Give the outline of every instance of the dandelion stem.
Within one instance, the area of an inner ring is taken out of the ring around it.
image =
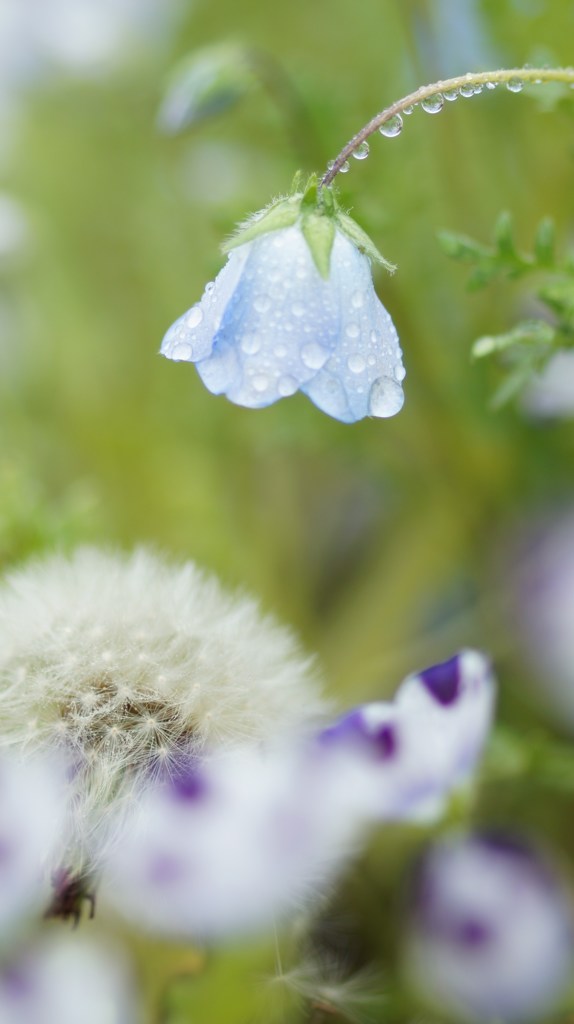
[[[574,86],[574,68],[533,68],[529,67],[470,73],[436,82],[419,88],[378,113],[345,145],[336,158],[328,167],[320,182],[321,187],[329,186],[347,161],[372,134],[394,118],[416,105],[445,92],[453,92],[465,87],[505,84],[515,81],[521,84],[552,82],[564,83]]]

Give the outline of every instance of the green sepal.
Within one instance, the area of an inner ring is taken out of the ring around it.
[[[300,215],[301,194],[282,199],[273,204],[261,213],[256,215],[239,226],[236,232],[222,245],[222,252],[227,253],[233,249],[257,238],[264,234],[289,227],[296,223]]]
[[[370,238],[356,222],[348,215],[339,210],[335,214],[336,225],[358,249],[368,257],[373,262],[378,263],[385,267],[389,273],[394,273],[397,266],[386,260],[374,244]]]
[[[302,222],[302,232],[319,273],[324,279],[328,279],[330,270],[330,260],[335,234],[335,225],[332,218],[315,210],[311,210],[303,215]]]

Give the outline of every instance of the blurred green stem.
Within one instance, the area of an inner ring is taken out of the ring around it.
[[[268,52],[254,47],[248,47],[246,54],[250,66],[254,73],[282,113],[291,145],[302,167],[313,168],[315,161],[314,147],[308,142],[316,137],[307,107],[279,62],[274,59]]]

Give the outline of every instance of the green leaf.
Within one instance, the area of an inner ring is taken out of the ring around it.
[[[158,122],[161,129],[170,134],[176,134],[193,124],[224,112],[239,102],[258,82],[250,62],[249,51],[243,46],[232,44],[223,44],[197,50],[178,64],[170,79],[158,117]]]
[[[472,355],[474,359],[480,359],[498,353],[504,352],[515,346],[525,346],[534,347],[538,350],[545,350],[553,345],[556,337],[556,330],[545,321],[532,320],[521,323],[508,332],[490,336],[484,336],[476,340],[472,347]]]
[[[554,262],[555,230],[555,226],[554,221],[548,217],[542,220],[538,226],[535,237],[534,250],[537,263],[542,266],[552,266]]]
[[[280,200],[239,226],[237,230],[222,246],[222,252],[227,253],[239,246],[251,241],[264,234],[289,227],[296,223],[300,215],[301,203],[301,196],[295,196]]]
[[[365,254],[371,261],[383,265],[390,273],[394,273],[396,266],[385,259],[370,238],[356,222],[348,215],[339,210],[336,213],[336,223],[339,228],[359,250]]]
[[[540,289],[538,293],[540,298],[561,317],[568,321],[574,321],[574,280],[563,280],[565,281],[555,282]]]
[[[511,214],[507,211],[501,212],[496,221],[494,234],[496,247],[499,256],[506,261],[512,262],[519,259],[516,249],[513,237],[513,219]]]
[[[439,232],[437,236],[439,243],[445,254],[454,259],[466,262],[474,262],[483,258],[492,259],[493,254],[491,249],[484,246],[469,237],[465,235],[444,230]]]
[[[329,278],[331,252],[335,236],[335,226],[333,218],[315,211],[310,211],[303,216],[302,225],[302,232],[308,245],[319,273],[325,279]]]

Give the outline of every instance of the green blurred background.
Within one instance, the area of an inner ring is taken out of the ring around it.
[[[344,201],[384,254],[400,267],[394,278],[375,270],[376,288],[398,327],[407,368],[405,409],[394,419],[341,426],[298,395],[258,413],[236,407],[206,392],[193,367],[158,358],[162,333],[198,296],[223,263],[218,246],[237,221],[288,188],[297,167],[320,170],[375,112],[421,83],[471,70],[573,61],[574,4],[563,0],[298,0],[282,5],[253,0],[191,0],[177,6],[157,1],[161,31],[139,32],[137,2],[119,55],[96,69],[49,59],[0,83],[7,96],[0,174],[10,237],[0,247],[0,562],[8,567],[35,551],[87,541],[130,547],[142,541],[215,570],[226,583],[253,591],[319,654],[329,691],[341,704],[391,692],[403,674],[470,644],[494,653],[503,679],[502,716],[513,722],[532,715],[524,695],[519,643],[507,619],[504,562],[508,539],[543,506],[561,505],[573,498],[573,434],[568,422],[530,422],[512,405],[494,414],[489,406],[497,371],[470,362],[470,345],[478,335],[508,329],[528,308],[529,294],[521,284],[503,283],[469,294],[464,270],[441,254],[436,231],[446,227],[487,241],[500,209],[513,211],[519,244],[528,247],[540,218],[554,216],[564,248],[573,235],[574,100],[551,103],[552,90],[511,96],[505,89],[447,105],[438,117],[415,111],[398,139],[373,138],[370,157],[339,179]],[[175,136],[158,131],[157,116],[171,72],[187,53],[225,40],[255,46],[279,63],[307,112],[295,134],[268,90],[255,87],[241,102]],[[59,2],[53,23],[73,44],[73,31]],[[9,221],[17,214],[25,220],[11,235]]]

